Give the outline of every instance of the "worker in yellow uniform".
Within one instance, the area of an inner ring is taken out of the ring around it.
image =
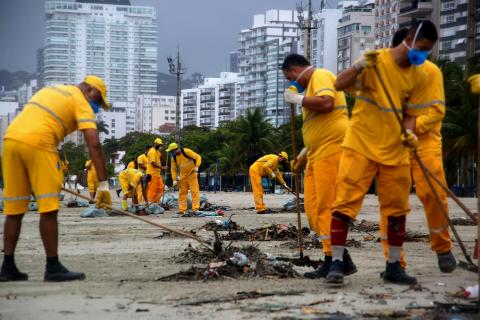
[[[188,189],[191,193],[192,203],[192,211],[197,212],[200,207],[200,195],[198,179],[198,171],[201,164],[201,156],[190,149],[186,148],[181,148],[175,143],[171,143],[166,150],[170,155],[171,161],[171,170],[173,185],[173,187],[178,186],[179,192],[178,202],[179,210],[178,214],[181,216],[185,215],[187,208],[187,201]]]
[[[138,187],[142,189],[144,194],[147,194],[146,189],[147,191],[148,184],[151,180],[151,175],[143,173],[139,170],[132,168],[127,168],[120,173],[119,177],[120,185],[122,189],[123,196],[122,203],[122,209],[127,211],[128,207],[127,199],[130,197],[132,200],[132,206],[138,204],[137,195],[136,195]],[[148,199],[145,199],[146,204],[148,205]]]
[[[163,194],[164,190],[164,184],[162,180],[161,173],[161,169],[163,168],[161,164],[161,155],[160,148],[162,147],[163,143],[160,138],[156,138],[154,142],[154,146],[148,151],[147,158],[148,160],[146,173],[151,175],[151,180],[148,187],[148,198],[152,203],[159,202]]]
[[[275,179],[285,188],[290,191],[291,191],[284,180],[281,173],[278,168],[279,164],[288,161],[288,155],[285,151],[281,151],[278,155],[273,154],[265,155],[254,162],[249,169],[249,174],[251,182],[254,199],[255,207],[257,214],[267,214],[273,212],[265,206],[263,199],[264,192],[262,184],[262,177],[265,176]]]
[[[95,199],[96,192],[99,185],[99,180],[97,176],[96,170],[92,160],[87,160],[85,164],[85,168],[87,171],[87,183],[91,199]],[[92,200],[89,202],[93,203]]]
[[[94,114],[102,107],[108,109],[109,105],[106,99],[106,87],[102,79],[94,76],[86,76],[82,83],[75,85],[61,85],[45,87],[38,91],[25,105],[22,112],[16,117],[7,129],[3,140],[2,167],[5,187],[3,194],[5,220],[3,236],[4,243],[3,247],[4,257],[0,273],[0,281],[15,281],[28,280],[28,275],[19,271],[14,260],[14,253],[20,233],[23,216],[28,207],[31,193],[35,196],[40,216],[39,228],[46,255],[46,270],[44,274],[44,281],[61,281],[80,280],[86,278],[83,272],[72,272],[62,265],[58,257],[58,229],[57,214],[60,206],[59,199],[63,178],[57,147],[64,137],[78,129],[82,131],[93,163],[97,169],[97,173],[100,183],[97,192],[97,206],[101,207],[112,204],[108,187],[105,160],[96,127]]]
[[[435,64],[427,60],[422,66],[427,73],[430,85],[428,92],[430,96],[429,102],[422,107],[423,112],[416,117],[408,116],[404,119],[405,126],[416,134],[418,138],[417,152],[421,160],[430,171],[446,186],[446,183],[442,157],[442,140],[441,131],[442,121],[445,115],[445,98],[442,72]],[[448,201],[446,191],[434,183],[435,190],[443,203],[438,203],[435,196],[427,182],[418,163],[412,157],[411,162],[412,176],[416,193],[423,205],[429,227],[431,250],[437,253],[437,259],[440,270],[445,273],[452,273],[456,267],[456,259],[451,251],[452,243],[449,232],[449,224],[442,211],[440,205],[444,207],[445,212],[448,212]],[[386,240],[387,230],[387,219],[383,215],[380,225],[381,238],[385,256],[388,257],[388,244]],[[408,33],[408,28],[397,30],[392,40],[392,48],[401,45]],[[407,266],[402,251],[400,262],[403,268]]]
[[[331,208],[335,199],[335,182],[341,155],[341,147],[348,124],[348,117],[344,92],[335,90],[334,85],[336,78],[334,74],[325,69],[315,69],[304,56],[297,54],[290,54],[285,59],[282,65],[282,69],[286,79],[291,81],[290,86],[285,92],[285,101],[292,104],[302,106],[303,120],[302,133],[304,143],[307,149],[307,161],[304,182],[304,192],[305,210],[311,229],[315,231],[322,241],[322,245],[325,256],[324,262],[316,271],[304,273],[306,278],[325,278],[332,263],[332,253],[330,239]],[[354,274],[357,270],[346,249],[344,255],[345,274]],[[298,94],[304,91],[304,95]]]
[[[349,224],[359,213],[363,199],[371,184],[374,177],[378,179],[378,196],[381,214],[388,218],[387,237],[389,252],[383,279],[386,282],[405,285],[417,284],[416,278],[408,275],[399,262],[404,240],[406,224],[406,216],[410,210],[408,198],[411,185],[409,156],[411,148],[416,148],[417,138],[411,130],[401,135],[401,128],[392,108],[407,116],[419,116],[423,105],[428,102],[427,93],[430,89],[428,77],[424,70],[417,66],[422,65],[438,38],[434,24],[429,21],[419,21],[411,27],[405,40],[405,45],[367,52],[349,68],[338,75],[335,85],[336,90],[348,90],[356,95],[356,101],[343,144],[344,148],[340,162],[336,184],[336,199],[333,205],[331,227],[332,263],[325,282],[332,284],[343,284],[345,275],[343,257]],[[393,101],[393,107],[390,103],[382,84],[386,87]],[[380,74],[384,82],[381,83],[376,71]]]
[[[128,163],[126,168],[129,169],[136,169],[136,166],[135,161],[129,161],[129,163]]]
[[[146,173],[148,161],[147,155],[149,150],[151,149],[151,145],[147,145],[143,154],[139,155],[137,158],[137,164],[138,168],[142,173]],[[142,188],[140,186],[137,191],[137,195],[138,203],[142,204],[144,200]],[[148,191],[148,186],[147,188],[147,193]]]

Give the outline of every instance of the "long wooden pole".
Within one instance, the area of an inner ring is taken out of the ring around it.
[[[301,220],[299,186],[299,177],[297,172],[294,176],[295,180],[295,191],[296,201],[297,223],[297,234],[299,249],[300,258],[303,259],[304,255],[303,250],[303,246],[302,227]],[[292,150],[292,155],[293,159],[297,159],[296,129],[296,114],[295,110],[296,106],[294,104],[290,104],[291,114],[291,130]]]
[[[140,220],[147,223],[171,232],[191,239],[197,241],[201,244],[208,248],[208,249],[213,251],[208,241],[201,239],[193,235],[183,231],[155,222],[142,216],[138,216],[127,211],[120,209],[114,207],[110,205],[105,205],[106,208],[130,217],[134,219]],[[85,200],[93,201],[93,199],[78,193],[73,190],[66,188],[62,188],[62,190]]]

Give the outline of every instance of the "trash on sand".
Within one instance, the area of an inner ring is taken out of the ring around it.
[[[28,211],[38,211],[38,206],[37,202],[30,202],[28,205]]]
[[[476,226],[477,224],[477,222],[472,221],[472,219],[465,217],[461,217],[459,218],[451,218],[451,221],[453,225],[466,226]]]
[[[282,241],[294,239],[297,239],[297,229],[295,225],[289,224],[266,224],[262,227],[248,230],[241,227],[235,222],[235,228],[228,229],[229,233],[220,235],[221,240],[235,240],[258,241]],[[303,237],[307,237],[311,232],[309,228],[303,226],[302,231]],[[204,227],[206,228],[206,224]]]
[[[404,237],[404,241],[407,242],[414,242],[429,241],[429,234],[423,232],[407,230]]]
[[[85,200],[72,199],[66,203],[66,207],[70,208],[81,207],[89,207],[89,202]]]
[[[228,278],[274,277],[281,278],[299,278],[300,274],[295,271],[291,262],[282,261],[275,259],[269,259],[267,255],[260,251],[257,247],[249,246],[238,248],[231,246],[227,247],[217,256],[211,251],[202,247],[194,248],[190,244],[181,255],[174,257],[174,262],[179,263],[188,263],[193,264],[197,263],[208,264],[205,266],[193,266],[186,270],[167,276],[159,278],[160,281],[204,280]],[[246,257],[247,263],[244,264]]]
[[[470,299],[478,298],[479,292],[479,286],[478,284],[474,286],[470,286],[466,288],[464,293],[465,297],[472,298]]]
[[[205,212],[218,211],[227,211],[231,208],[227,206],[218,206],[208,202],[208,198],[204,193],[200,197],[200,209]],[[163,197],[161,204],[161,206],[167,210],[172,209],[178,209],[178,198],[175,194],[171,193],[166,193]],[[187,200],[187,208],[192,208],[192,203],[191,196],[189,193]],[[217,214],[220,215],[222,214]]]
[[[364,232],[368,233],[375,232],[380,230],[379,224],[374,222],[368,221],[363,219],[360,222],[354,221],[351,227],[351,231]]]
[[[163,214],[165,211],[165,209],[158,204],[154,203],[152,204],[151,204],[147,207],[146,208],[146,214],[151,215]]]
[[[110,216],[106,213],[106,211],[105,210],[96,208],[86,208],[85,210],[81,212],[80,217],[85,218],[106,217]]]
[[[287,202],[283,205],[283,209],[288,212],[295,212],[296,210],[296,198],[293,198],[293,199]],[[302,198],[300,198],[300,211],[303,212],[305,211],[304,204],[304,199]]]

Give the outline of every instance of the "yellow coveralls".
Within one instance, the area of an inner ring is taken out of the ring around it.
[[[270,154],[264,156],[260,158],[254,163],[250,166],[249,170],[249,174],[251,182],[253,194],[254,198],[255,208],[257,212],[268,210],[263,201],[263,194],[264,192],[262,184],[262,176],[270,176],[275,173],[276,178],[282,185],[286,183],[285,182],[282,175],[278,169],[279,163],[279,156],[274,154]]]
[[[443,168],[442,151],[441,124],[445,114],[445,101],[443,81],[443,76],[441,70],[433,63],[427,60],[422,67],[427,72],[430,84],[429,91],[430,96],[428,104],[429,108],[422,108],[423,112],[416,119],[416,132],[418,139],[418,145],[417,152],[420,158],[428,169],[446,186],[445,176]],[[412,157],[411,162],[411,170],[417,196],[424,206],[424,209],[429,227],[431,249],[438,254],[446,253],[450,251],[452,246],[448,228],[448,222],[442,213],[438,203],[425,178],[418,163]],[[386,240],[387,228],[387,223],[386,218],[382,217],[380,228],[382,243],[384,250],[385,257],[388,257],[388,245]],[[448,212],[448,201],[446,192],[433,181],[434,187],[440,198],[445,211]],[[401,263],[404,268],[406,264],[403,251]]]
[[[137,160],[138,170],[143,173],[146,173],[146,170],[142,169],[140,166],[140,164],[144,165],[146,167],[148,163],[148,159],[146,155],[143,153],[137,157]],[[144,199],[142,189],[140,185],[137,189],[137,199],[139,204],[143,203],[144,201]]]
[[[148,201],[152,203],[159,202],[163,194],[164,190],[164,184],[161,175],[161,168],[155,168],[151,163],[155,163],[160,166],[161,164],[161,153],[153,147],[148,151],[147,158],[148,160],[146,173],[151,175],[151,179],[148,185]]]
[[[90,193],[95,193],[98,187],[99,183],[98,176],[97,178],[96,170],[92,162],[92,160],[87,160],[85,164],[85,168],[87,168],[87,182],[88,188]]]
[[[127,166],[127,169],[135,169],[135,165],[134,161],[130,161]]]
[[[192,199],[192,211],[198,211],[200,207],[200,195],[198,179],[198,175],[194,167],[200,167],[201,163],[201,156],[190,149],[184,148],[184,152],[189,158],[185,157],[182,153],[171,158],[171,172],[173,181],[180,179],[178,183],[179,193],[178,204],[180,212],[187,212],[187,200],[188,190],[190,190]]]
[[[122,189],[123,194],[131,197],[135,196],[129,193],[130,186],[134,188],[134,189],[138,189],[139,185],[141,189],[141,184],[140,182],[143,175],[144,174],[140,171],[136,169],[129,169],[127,168],[120,173],[119,177],[120,185]]]
[[[385,82],[387,89],[392,97],[395,106],[391,106],[374,70],[369,68],[364,69],[357,79],[355,86],[348,89],[356,94],[356,101],[343,144],[344,150],[341,157],[337,181],[336,199],[332,211],[337,212],[355,219],[360,209],[364,196],[368,190],[374,177],[378,178],[378,195],[381,215],[387,217],[396,217],[408,214],[410,210],[408,198],[411,185],[410,170],[409,149],[401,143],[400,126],[392,111],[392,107],[396,107],[399,112],[414,116],[420,115],[428,102],[427,93],[430,89],[427,75],[423,69],[413,66],[406,68],[401,68],[395,63],[390,48],[379,50],[376,67]],[[408,103],[405,108],[401,109],[404,104]]]
[[[58,143],[67,135],[77,130],[96,129],[95,117],[91,106],[79,88],[72,85],[59,85],[44,88],[38,91],[25,106],[22,112],[17,116],[6,130],[2,153],[2,167],[5,186],[3,196],[5,215],[23,214],[27,209],[32,190],[36,198],[40,213],[55,211],[59,209],[59,196],[63,180],[63,174],[57,150]]]
[[[327,255],[331,255],[330,229],[331,221],[331,207],[335,199],[335,184],[341,153],[341,147],[348,124],[348,118],[344,93],[335,90],[334,85],[336,78],[330,71],[323,69],[316,69],[312,75],[305,92],[305,96],[328,96],[334,98],[334,110],[328,113],[319,113],[303,107],[302,111],[304,120],[302,129],[303,139],[308,151],[304,183],[304,191],[305,209],[310,227],[321,238],[323,245],[323,252]]]

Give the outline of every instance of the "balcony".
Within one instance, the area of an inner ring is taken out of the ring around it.
[[[420,0],[416,1],[413,1],[401,2],[400,6],[400,10],[399,17],[407,15],[412,16],[418,17],[417,16],[421,17],[432,12],[433,8],[433,5],[431,0]],[[407,6],[402,6],[403,3],[407,4]]]

